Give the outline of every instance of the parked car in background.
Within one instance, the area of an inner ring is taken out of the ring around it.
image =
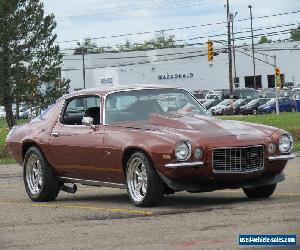
[[[225,115],[238,115],[240,112],[240,107],[250,102],[252,100],[250,99],[238,99],[234,101],[232,105],[229,105],[224,108],[222,114]]]
[[[229,99],[226,99],[222,101],[217,105],[211,108],[209,111],[211,115],[222,115],[223,113],[223,109],[227,107],[228,106],[233,104],[233,100]]]
[[[29,107],[23,106],[21,108],[20,106],[19,113],[19,119],[28,119],[29,117],[30,111],[31,110],[27,108]]]
[[[206,103],[205,101],[202,105],[208,110],[212,107],[216,106],[217,105],[221,102],[221,100],[213,99],[206,99]]]
[[[249,114],[257,114],[257,111],[259,107],[263,105],[269,101],[270,101],[270,98],[261,98],[259,99],[254,99],[252,100],[248,103],[240,107],[240,114],[246,115]]]
[[[238,89],[234,89],[233,92],[233,98],[236,99],[255,99],[259,98],[259,96],[257,92],[252,88],[242,88]]]
[[[258,92],[260,98],[275,98],[276,96],[275,90],[272,88],[265,88],[267,89],[262,89],[262,90]]]
[[[209,93],[206,95],[206,99],[212,99],[219,100],[223,100],[222,96],[220,94],[216,94],[212,92],[213,93]]]
[[[282,112],[296,111],[296,105],[295,100],[293,100],[289,98],[280,97],[279,99],[278,97],[279,111]],[[259,107],[258,109],[258,113],[275,113],[276,111],[276,103],[275,98],[273,98],[265,104]]]
[[[214,89],[214,94],[217,94],[215,95],[220,96],[220,99],[229,99],[230,97],[230,90],[228,89],[216,89],[215,91]]]
[[[198,102],[202,104],[208,101],[206,100],[208,99],[197,99]]]
[[[259,199],[270,197],[276,189],[277,183],[284,180],[283,172],[288,160],[294,158],[292,137],[288,132],[272,127],[235,121],[220,120],[207,115],[206,111],[189,92],[182,89],[155,86],[140,88],[114,88],[103,90],[87,89],[71,93],[58,100],[55,105],[51,107],[29,123],[13,128],[7,136],[6,145],[16,162],[23,166],[23,178],[26,192],[32,201],[41,202],[55,200],[60,190],[72,193],[76,192],[76,185],[66,185],[66,183],[78,183],[86,185],[126,188],[131,202],[137,206],[155,206],[163,199],[164,195],[180,191],[195,192],[203,192],[221,189],[242,189],[247,197]],[[178,106],[172,106],[170,111],[164,111],[162,105],[164,97],[171,95],[187,103],[183,108],[180,102],[175,102]],[[84,109],[74,109],[77,103],[84,103]]]
[[[204,99],[206,98],[206,94],[210,93],[209,92],[208,90],[196,90],[191,93],[195,96],[196,99]]]
[[[280,98],[281,97],[284,97],[293,98],[294,95],[300,94],[300,91],[294,90],[281,90],[279,93]]]
[[[0,118],[6,118],[5,106],[4,108],[4,106],[0,106]]]

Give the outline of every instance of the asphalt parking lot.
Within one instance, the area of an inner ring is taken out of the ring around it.
[[[69,194],[61,192],[55,202],[43,203],[34,203],[30,201],[25,192],[21,176],[21,167],[14,165],[0,165],[0,249],[7,249],[202,249],[235,249],[239,248],[237,241],[239,234],[293,234],[300,235],[300,156],[289,162],[286,171],[286,180],[278,185],[276,192],[270,199],[262,200],[248,200],[241,190],[228,190],[197,194],[191,194],[183,192],[168,196],[159,207],[151,208],[136,208],[130,203],[125,190],[79,186],[76,194]]]

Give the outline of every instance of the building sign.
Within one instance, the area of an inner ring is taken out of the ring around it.
[[[182,79],[193,78],[194,74],[192,73],[178,73],[172,74],[166,73],[168,74],[162,74],[158,75],[158,80],[176,79]]]
[[[113,78],[101,78],[101,85],[108,86],[112,86],[113,84]]]

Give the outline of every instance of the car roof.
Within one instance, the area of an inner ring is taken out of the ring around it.
[[[71,92],[71,93],[66,95],[65,98],[67,98],[79,95],[91,95],[96,94],[102,96],[104,96],[109,93],[124,91],[138,90],[149,89],[181,89],[180,87],[176,87],[168,85],[146,85],[138,84],[140,85],[122,86],[107,87],[101,88],[88,88]]]

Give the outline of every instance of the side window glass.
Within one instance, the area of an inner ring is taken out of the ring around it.
[[[96,125],[100,124],[100,97],[96,96],[89,96],[87,97],[81,97],[73,98],[68,102],[63,114],[61,120],[62,123],[68,125],[82,125],[82,119],[84,116],[93,118],[93,124]]]

